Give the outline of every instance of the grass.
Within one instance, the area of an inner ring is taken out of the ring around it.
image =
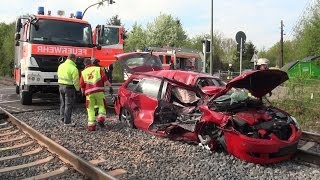
[[[276,98],[272,100],[273,105],[281,109],[285,110],[296,118],[302,127],[303,130],[315,132],[320,133],[320,111],[318,107],[320,106],[320,80],[313,80],[300,78],[298,79],[291,79],[287,82],[284,85],[285,92],[281,92],[284,94],[281,98]]]

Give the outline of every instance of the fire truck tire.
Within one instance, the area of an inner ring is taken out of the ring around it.
[[[19,94],[20,92],[20,88],[17,84],[15,90],[16,94]]]
[[[20,96],[20,101],[22,105],[31,105],[32,103],[32,94],[30,92],[26,91],[21,91]]]

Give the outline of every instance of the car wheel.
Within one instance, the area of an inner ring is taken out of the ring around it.
[[[132,114],[127,108],[123,107],[121,110],[120,117],[119,115],[119,120],[124,123],[129,127],[131,128],[135,128],[134,123],[134,119]]]
[[[32,93],[31,93],[27,91],[20,91],[20,101],[22,105],[31,105],[32,103]]]
[[[19,96],[20,92],[20,88],[17,84],[15,90],[16,94],[18,94]]]

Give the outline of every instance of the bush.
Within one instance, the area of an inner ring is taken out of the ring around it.
[[[115,82],[119,82],[120,83],[124,81],[124,76],[123,69],[121,65],[117,60],[116,62],[114,62],[113,66],[114,68],[112,73],[113,77],[113,81]]]

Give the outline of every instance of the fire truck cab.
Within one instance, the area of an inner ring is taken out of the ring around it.
[[[53,16],[50,11],[46,16],[43,7],[39,7],[37,15],[28,15],[19,17],[16,22],[16,28],[15,39],[16,41],[14,67],[14,76],[16,84],[16,93],[20,95],[21,104],[26,105],[32,104],[32,95],[38,92],[42,93],[53,92],[58,93],[58,83],[57,70],[60,63],[64,61],[71,52],[77,56],[77,67],[80,72],[84,67],[83,62],[84,58],[98,58],[103,62],[103,66],[109,66],[115,59],[113,54],[123,52],[123,41],[118,39],[112,42],[108,41],[109,44],[104,43],[98,44],[105,39],[121,37],[120,27],[115,28],[112,32],[107,33],[103,30],[98,33],[93,35],[90,23],[82,19],[82,14],[79,10],[75,15],[71,14],[70,17],[65,17],[63,11],[58,11],[58,16]]]

